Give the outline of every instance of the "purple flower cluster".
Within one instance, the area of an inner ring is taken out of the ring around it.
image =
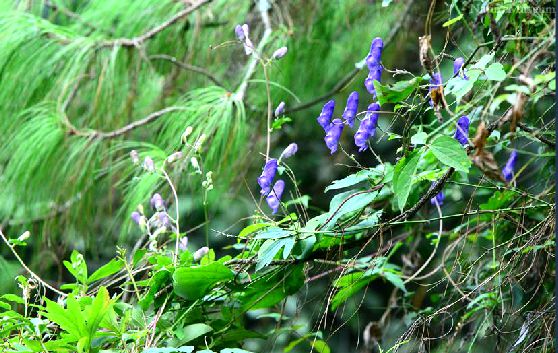
[[[456,75],[466,80],[470,79],[466,76],[465,69],[463,69],[464,62],[464,58],[460,57],[459,57],[455,59],[453,66],[453,73],[455,77]]]
[[[364,84],[369,93],[375,97],[376,95],[375,89],[373,83],[375,80],[380,82],[383,69],[381,62],[381,56],[383,49],[384,44],[382,39],[378,37],[373,39],[368,56],[366,58],[366,64],[370,72],[364,82]]]
[[[367,143],[369,139],[375,135],[379,114],[376,112],[380,110],[380,105],[377,103],[371,103],[368,107],[365,117],[361,122],[357,132],[354,137],[355,143],[359,148],[359,152],[366,150],[368,146]]]
[[[517,160],[517,151],[513,149],[506,163],[506,164],[502,170],[502,175],[503,175],[506,182],[510,182],[513,178]]]
[[[276,214],[279,208],[282,195],[284,191],[285,185],[284,181],[280,179],[280,180],[277,181],[273,187],[272,191],[267,195],[266,200],[266,201],[268,205],[272,210],[272,214]]]
[[[469,127],[470,123],[469,119],[467,116],[463,116],[457,120],[456,129],[454,136],[455,139],[461,143],[461,145],[465,146],[468,142]]]

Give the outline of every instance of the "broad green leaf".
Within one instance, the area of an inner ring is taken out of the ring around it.
[[[187,343],[201,336],[205,335],[210,332],[214,330],[213,329],[212,327],[206,324],[202,323],[195,323],[197,324],[192,324],[185,327],[184,327],[182,335],[181,340],[182,343]]]
[[[257,239],[277,239],[286,237],[290,235],[290,231],[280,228],[276,227],[272,227],[265,230],[257,234],[254,238]]]
[[[330,349],[326,342],[322,340],[315,340],[317,341],[312,341],[314,350],[315,351],[318,353],[330,353],[331,350]]]
[[[348,286],[344,287],[336,293],[331,302],[331,309],[334,310],[348,299],[358,292],[363,288],[368,285],[368,283],[373,279],[370,277],[368,278],[364,278]]]
[[[355,225],[350,227],[345,230],[348,231],[355,231],[367,229],[371,228],[378,224],[379,221],[382,214],[382,210],[379,210],[370,215],[365,219]]]
[[[87,280],[88,284],[98,280],[105,278],[114,274],[121,270],[124,266],[123,260],[119,259],[112,259],[112,260],[95,271]]]
[[[407,293],[404,283],[400,276],[399,276],[393,272],[385,271],[381,273],[381,276],[391,283],[397,288],[404,292],[405,293]]]
[[[448,27],[455,23],[459,21],[463,18],[463,14],[460,14],[460,15],[445,22],[444,22],[442,26],[444,27]]]
[[[499,81],[503,81],[506,77],[506,73],[501,63],[492,63],[485,71],[485,75],[486,75],[488,80]]]
[[[282,238],[277,240],[269,239],[264,242],[260,248],[258,252],[258,262],[256,265],[256,272],[270,264],[271,262],[280,250],[280,249],[284,247],[283,257],[287,258],[294,245],[295,240],[292,236],[288,238]]]
[[[424,145],[426,142],[428,135],[428,134],[422,131],[418,132],[412,136],[410,142],[414,145]]]
[[[336,180],[332,182],[329,186],[325,188],[324,193],[330,190],[340,189],[355,185],[366,180],[371,180],[375,176],[379,175],[378,171],[374,170],[361,170],[354,174],[352,174],[342,179]]]
[[[382,106],[387,103],[398,103],[404,100],[416,90],[419,86],[422,80],[422,77],[416,77],[412,79],[407,81],[399,81],[392,85],[383,85],[377,81],[373,82],[376,91],[378,102]]]
[[[446,136],[438,136],[429,147],[434,155],[441,163],[454,168],[455,170],[467,173],[471,167],[471,163],[462,145],[452,137]]]
[[[398,207],[402,211],[404,208],[410,192],[413,178],[416,173],[421,154],[419,151],[415,151],[410,155],[401,159],[396,165],[393,180],[393,189],[397,202]]]
[[[186,267],[178,268],[173,275],[173,279],[175,292],[180,296],[189,300],[195,300],[203,297],[208,292],[210,288],[220,282],[227,281],[233,279],[234,275],[232,271],[224,265],[218,262],[213,262],[213,263],[203,266],[184,268]]]
[[[346,214],[362,209],[375,200],[378,194],[378,191],[366,192],[355,192],[351,191],[347,193],[342,193],[343,197],[336,198],[334,207],[330,207],[330,209],[325,220],[328,222],[323,225],[323,229],[329,229],[333,228],[337,221]],[[333,199],[330,205],[334,204]]]
[[[257,224],[253,224],[249,225],[243,229],[242,230],[239,234],[238,236],[239,238],[243,238],[250,234],[251,234],[263,228],[267,227],[271,225],[270,223],[255,223]]]

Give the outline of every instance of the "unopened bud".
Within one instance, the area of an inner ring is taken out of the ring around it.
[[[208,254],[209,250],[209,248],[207,247],[203,247],[199,249],[193,254],[194,261],[198,261],[204,257],[204,256]]]
[[[155,168],[153,160],[149,157],[145,157],[143,164],[143,168],[147,171],[150,172],[154,172],[155,170]]]
[[[183,133],[181,137],[181,142],[185,144],[187,140],[187,139],[191,134],[193,131],[193,130],[192,126],[188,126]]]
[[[137,151],[136,150],[132,150],[130,153],[130,157],[132,161],[133,164],[138,164],[139,162],[139,155]]]
[[[25,232],[21,234],[18,238],[18,240],[22,242],[26,240],[30,237],[30,233],[29,231],[25,231]]]
[[[195,157],[192,157],[190,161],[193,168],[195,169],[196,173],[200,174],[202,173],[198,161]]]
[[[182,158],[183,154],[181,151],[179,151],[172,154],[167,158],[167,162],[170,164],[174,163],[177,160]]]

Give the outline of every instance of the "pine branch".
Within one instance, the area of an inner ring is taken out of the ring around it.
[[[180,11],[168,20],[153,28],[141,35],[133,38],[123,38],[112,40],[107,41],[102,43],[100,47],[111,47],[115,46],[132,47],[138,47],[144,42],[154,37],[161,32],[187,16],[194,11],[202,6],[211,2],[213,0],[199,0],[183,10]]]
[[[207,70],[201,67],[185,63],[170,55],[161,54],[159,55],[155,55],[149,56],[149,59],[153,59],[166,60],[177,66],[182,69],[187,70],[201,74],[205,76],[214,83],[219,86],[224,87],[223,83]]]

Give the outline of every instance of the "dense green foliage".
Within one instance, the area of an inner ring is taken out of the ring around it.
[[[477,0],[415,1],[127,0],[0,0],[0,130],[3,142],[0,152],[0,245],[0,352],[19,352],[543,352],[554,352],[555,146],[555,17],[551,1]],[[339,117],[352,90],[361,94],[355,128],[344,127],[337,152],[330,154],[316,119],[328,99],[336,100],[334,117]],[[278,213],[272,214],[267,204],[276,191],[262,197],[256,179],[269,158],[278,158],[277,177],[286,183]],[[365,89],[368,50],[373,37],[383,38],[382,80],[373,82],[375,97]],[[378,125],[365,150],[359,152],[352,137],[370,113],[366,108],[372,101],[381,104]],[[247,23],[253,52],[248,56],[234,26]],[[299,150],[287,159],[281,152],[294,141]],[[272,114],[281,100],[286,102],[286,114]],[[274,52],[285,45],[289,50],[283,58],[274,57]],[[460,70],[452,69],[458,56],[465,60]],[[456,124],[467,115],[467,132]],[[442,78],[439,87],[432,83],[439,72]]]

